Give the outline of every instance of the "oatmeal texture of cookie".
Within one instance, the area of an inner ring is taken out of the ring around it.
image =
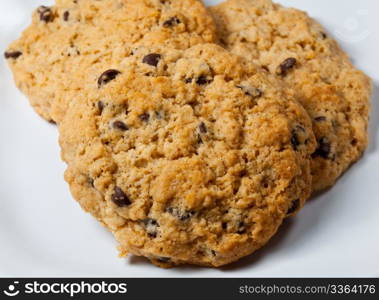
[[[57,0],[55,6],[51,7],[41,6],[34,12],[31,25],[25,30],[20,38],[11,44],[5,52],[5,56],[13,72],[16,84],[28,97],[35,110],[44,118],[58,123],[62,120],[69,102],[81,91],[82,85],[73,75],[78,72],[89,73],[99,65],[115,66],[124,57],[131,54],[134,46],[146,44],[160,44],[168,47],[184,49],[196,44],[206,42],[213,42],[215,34],[215,28],[211,17],[201,2],[196,0],[78,0]]]
[[[132,254],[146,257],[159,266],[168,267],[183,264],[193,264],[218,267],[230,263],[259,249],[272,237],[286,216],[298,212],[311,191],[310,157],[316,147],[310,118],[299,103],[289,98],[276,82],[268,77],[256,66],[214,44],[202,44],[183,50],[141,46],[117,65],[99,69],[86,82],[80,97],[71,103],[65,118],[59,127],[62,156],[68,165],[65,176],[73,195],[83,208],[111,230],[119,244],[121,255]]]
[[[256,63],[286,84],[294,92],[313,120],[313,127],[319,146],[313,154],[312,166],[313,184],[314,191],[322,190],[334,184],[337,179],[351,164],[359,159],[366,148],[368,143],[368,124],[370,107],[371,81],[367,76],[353,66],[348,57],[328,34],[323,27],[305,13],[296,9],[286,8],[269,0],[229,0],[210,9],[216,21],[221,45],[232,52]]]

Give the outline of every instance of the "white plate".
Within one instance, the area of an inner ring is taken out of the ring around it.
[[[15,87],[4,59],[0,59],[0,191],[0,277],[39,276],[190,277],[205,277],[336,276],[379,276],[379,170],[379,105],[377,101],[379,92],[379,62],[377,55],[379,48],[377,37],[379,1],[371,0],[287,0],[283,4],[305,9],[325,25],[341,43],[359,67],[366,71],[375,81],[372,118],[370,126],[371,144],[363,159],[353,167],[332,189],[309,201],[305,208],[296,218],[287,221],[278,234],[263,250],[228,267],[221,269],[186,267],[165,270],[154,267],[143,259],[134,257],[127,259],[118,259],[113,238],[88,215],[84,213],[70,195],[67,185],[62,178],[65,166],[60,159],[56,128],[39,118],[34,112],[23,95]],[[14,39],[28,23],[32,8],[47,1],[25,0],[1,0],[0,5],[0,51],[3,52],[7,44]],[[209,5],[219,1],[207,1]]]

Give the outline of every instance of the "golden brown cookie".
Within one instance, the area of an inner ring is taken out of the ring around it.
[[[213,21],[201,2],[196,0],[167,1],[163,0],[103,0],[99,1],[87,0],[58,0],[54,7],[41,6],[34,12],[32,23],[24,32],[20,39],[11,44],[5,54],[12,69],[17,86],[29,97],[31,103],[35,109],[42,117],[59,123],[63,117],[69,102],[82,90],[82,83],[78,81],[74,74],[80,72],[88,74],[98,65],[116,65],[124,57],[130,54],[135,46],[155,43],[176,48],[185,48],[200,43],[213,41],[215,32]]]
[[[211,8],[217,24],[221,44],[230,51],[258,64],[289,86],[294,92],[313,120],[313,127],[318,143],[318,148],[313,154],[312,168],[313,182],[313,189],[317,191],[333,185],[337,178],[354,162],[360,158],[368,143],[367,131],[370,106],[371,84],[370,79],[352,65],[347,56],[321,26],[304,12],[294,9],[283,7],[268,0],[229,0],[219,5]]]
[[[132,54],[118,63],[93,71],[81,93],[72,101],[65,118],[59,127],[62,156],[68,165],[65,177],[80,205],[111,230],[118,241],[122,255],[129,253],[146,257],[156,264],[164,267],[187,263],[210,266],[221,266],[250,254],[265,244],[277,230],[286,216],[295,212],[303,205],[311,190],[310,159],[316,144],[308,115],[299,103],[288,98],[277,83],[254,65],[214,44],[203,44],[184,50],[175,50],[164,47],[137,47]]]

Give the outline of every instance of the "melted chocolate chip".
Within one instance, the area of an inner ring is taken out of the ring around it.
[[[150,115],[148,113],[144,113],[139,116],[140,120],[144,122],[148,122],[150,118]]]
[[[51,9],[51,8],[44,6],[40,6],[37,11],[38,11],[40,18],[40,20],[45,22],[46,23],[52,22],[54,19],[54,15],[52,10]]]
[[[314,158],[317,157],[321,157],[325,159],[328,159],[330,155],[331,149],[331,145],[328,139],[329,138],[323,137],[318,141],[318,146],[317,150],[313,153],[312,157]]]
[[[204,122],[201,122],[199,126],[199,129],[200,133],[204,133],[203,134],[207,133],[207,128]]]
[[[100,88],[111,81],[115,79],[121,72],[117,70],[113,69],[111,69],[102,73],[98,80],[98,87]]]
[[[192,78],[187,78],[184,80],[186,82],[184,83],[188,83],[186,84],[192,83],[193,78],[192,80]]]
[[[117,187],[115,187],[114,192],[112,196],[112,200],[117,206],[122,207],[129,206],[131,203],[130,199],[128,197],[121,188]]]
[[[296,66],[297,62],[297,61],[295,58],[291,57],[292,58],[288,58],[281,63],[277,70],[277,75],[281,75],[283,76],[287,75],[288,72]]]
[[[63,19],[64,21],[68,21],[69,19],[70,14],[69,11],[65,11],[63,15]]]
[[[298,210],[298,209],[300,205],[300,201],[301,200],[297,199],[295,200],[291,203],[291,205],[289,209],[288,208],[287,214],[289,215],[293,213]]]
[[[168,28],[175,26],[181,23],[180,19],[179,19],[176,17],[171,17],[171,18],[167,20],[163,23],[163,27]]]
[[[116,121],[114,122],[113,123],[113,128],[123,131],[125,131],[129,129],[127,125],[124,122],[120,121]]]
[[[20,51],[8,51],[4,53],[4,57],[7,59],[15,59],[19,58],[22,54],[22,52]]]
[[[324,116],[320,116],[313,119],[317,122],[321,122],[326,121],[327,118]]]
[[[142,61],[144,63],[152,66],[157,67],[158,64],[161,58],[161,55],[159,54],[153,53],[145,56]]]

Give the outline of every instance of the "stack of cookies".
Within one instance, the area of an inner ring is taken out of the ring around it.
[[[207,8],[197,0],[57,0],[54,7],[38,7],[33,16],[33,21],[18,40],[11,44],[5,54],[13,73],[17,86],[26,94],[37,113],[47,120],[58,124],[62,157],[68,166],[65,176],[74,197],[85,211],[90,213],[112,232],[118,242],[121,255],[132,254],[146,257],[158,266],[167,267],[182,264],[193,264],[218,267],[230,263],[259,249],[275,234],[285,218],[295,215],[312,193],[331,187],[340,175],[361,156],[366,147],[371,88],[370,79],[352,65],[347,56],[321,26],[302,11],[286,8],[267,0],[229,0],[215,7]]]

